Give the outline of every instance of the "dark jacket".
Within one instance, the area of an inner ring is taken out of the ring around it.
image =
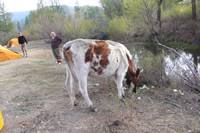
[[[51,47],[54,48],[59,48],[60,43],[61,45],[62,39],[57,36],[53,39],[51,39]]]
[[[28,43],[25,37],[22,35],[23,36],[19,36],[18,39],[19,44],[24,44],[26,41],[27,45]]]

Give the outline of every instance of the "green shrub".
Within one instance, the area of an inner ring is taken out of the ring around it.
[[[17,38],[18,36],[17,32],[15,31],[11,31],[13,32],[9,32],[8,35],[2,35],[0,39],[0,45],[4,45],[2,46],[7,45],[8,41],[12,39],[13,38]],[[2,32],[2,34],[3,34],[3,33]]]
[[[92,38],[93,35],[96,28],[96,27],[95,23],[91,20],[86,20],[81,18],[77,20],[76,19],[70,20],[65,21],[67,22],[64,27],[65,27],[67,33],[70,37],[71,39],[82,38]]]
[[[167,9],[168,10],[163,11],[163,15],[162,13],[164,19],[171,19],[169,20],[174,19],[181,19],[179,18],[186,19],[191,18],[192,14],[192,10],[191,6],[185,5],[173,5],[172,7]]]
[[[108,31],[109,34],[111,39],[116,40],[125,40],[129,33],[129,29],[130,29],[128,25],[127,19],[124,17],[115,17],[114,19],[110,20],[109,24]]]
[[[144,85],[144,84],[149,86],[151,85],[159,87],[164,86],[165,86],[168,81],[168,79],[165,72],[165,66],[166,64],[164,58],[165,55],[163,50],[153,44],[149,44],[145,44],[146,49],[144,47],[141,53],[141,48],[137,46],[135,46],[132,49],[130,45],[129,48],[130,46],[129,50],[132,51],[133,55],[133,63],[135,64],[134,66],[135,68],[140,67],[138,68],[143,68],[144,71],[141,73],[140,78],[140,84]]]
[[[39,34],[36,30],[33,29],[35,28],[27,28],[21,33],[26,37],[27,41],[39,40],[40,39]]]

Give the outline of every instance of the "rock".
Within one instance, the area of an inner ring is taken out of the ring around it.
[[[93,85],[98,86],[99,86],[99,83],[96,83]]]

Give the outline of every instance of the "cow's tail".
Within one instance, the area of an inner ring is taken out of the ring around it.
[[[66,43],[63,47],[63,56],[66,62],[66,79],[65,84],[66,88],[68,91],[72,105],[75,105],[75,94],[73,88],[74,81],[73,66],[72,53],[70,49],[71,48],[71,44]]]

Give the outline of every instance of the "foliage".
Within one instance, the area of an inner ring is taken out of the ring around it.
[[[9,40],[10,40],[13,35],[15,28],[15,26],[11,19],[11,15],[12,17],[11,13],[8,13],[5,8],[4,2],[0,1],[0,32],[1,36],[0,41],[2,45],[6,45]]]
[[[80,16],[83,16],[84,19],[96,19],[98,17],[100,17],[98,16],[102,13],[100,12],[103,12],[101,8],[96,6],[82,6],[81,8],[80,6],[80,11],[82,15]]]
[[[155,21],[153,20],[156,15],[156,1],[152,0],[124,0],[124,4],[125,10],[126,15],[130,17],[133,21],[140,22],[149,23],[149,19],[151,21]]]
[[[81,18],[77,19],[78,20],[74,19],[68,20],[66,24],[65,25],[66,32],[69,34],[70,38],[70,39],[83,38],[92,38],[93,34],[92,34],[94,31],[96,27],[96,26],[93,21],[89,20],[85,20],[82,18]]]
[[[16,38],[17,34],[17,32],[16,31],[10,32],[8,37],[6,34],[7,33],[1,33],[2,35],[0,39],[0,45],[6,45],[10,39],[11,41],[12,38]]]
[[[163,51],[159,49],[155,50],[155,48],[156,47],[151,46],[149,47],[154,48],[154,50],[152,50],[156,53],[154,53],[150,50],[146,50],[146,52],[142,53],[136,53],[140,56],[137,56],[138,60],[138,63],[137,63],[140,67],[144,69],[143,74],[142,72],[140,79],[141,77],[141,82],[145,83],[144,84],[157,86],[158,87],[162,87],[166,85],[167,83],[167,77],[165,71],[165,64],[166,66],[163,56],[164,58],[164,53]]]
[[[157,5],[155,0],[124,0],[125,15],[126,15],[129,20],[130,23],[129,24],[133,25],[134,29],[134,32],[140,32],[142,31],[144,33],[151,33],[151,32],[156,21],[156,9]]]
[[[25,38],[29,41],[31,41],[41,39],[39,36],[38,32],[33,28],[27,28],[23,31],[23,35],[27,37]]]
[[[163,14],[163,18],[166,19],[171,19],[169,20],[173,19],[176,19],[181,18],[186,19],[191,18],[192,14],[192,11],[190,6],[186,5],[173,5],[175,4],[171,5],[171,7],[165,10]]]
[[[117,16],[122,16],[123,14],[123,1],[125,0],[100,0],[100,2],[104,10],[105,15],[107,16],[111,19]]]
[[[35,35],[35,39],[39,36],[40,39],[47,39],[47,42],[50,37],[49,35],[53,30],[59,37],[63,38],[63,42],[78,38],[101,38],[105,32],[105,25],[107,25],[107,21],[105,20],[105,16],[103,15],[103,11],[101,8],[97,7],[91,7],[87,6],[81,7],[79,9],[78,15],[73,13],[74,12],[67,11],[64,13],[57,10],[53,10],[56,9],[52,6],[50,6],[46,7],[41,1],[39,5],[38,4],[39,9],[31,12],[28,18],[26,18],[25,28],[24,31],[29,32],[37,32],[37,35]],[[97,26],[98,23],[98,28]]]
[[[111,19],[109,23],[108,32],[109,34],[111,39],[116,40],[125,40],[129,34],[130,30],[128,29],[130,29],[127,23],[128,23],[128,22],[127,18],[123,17],[116,17],[112,19],[112,21]]]
[[[5,7],[4,2],[1,2],[0,0],[0,27],[1,31],[2,31],[8,35],[8,33],[12,31],[14,28],[14,24],[11,19],[11,14],[6,11]]]
[[[21,30],[22,30],[20,22],[18,20],[17,25],[17,29],[19,33]]]

